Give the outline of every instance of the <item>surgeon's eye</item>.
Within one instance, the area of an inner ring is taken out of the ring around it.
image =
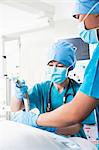
[[[53,66],[53,64],[51,63],[49,63],[48,66]]]
[[[79,16],[81,15],[78,14],[74,16],[76,17],[74,18],[79,19]]]
[[[47,65],[51,67],[55,66],[54,62],[50,62],[50,63]]]
[[[57,67],[65,67],[65,66],[61,64],[57,64]]]

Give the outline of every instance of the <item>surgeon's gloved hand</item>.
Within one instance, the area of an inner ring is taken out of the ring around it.
[[[24,95],[27,91],[28,90],[28,86],[26,85],[25,84],[25,80],[21,80],[20,83],[16,83],[15,90],[15,92],[16,98],[20,100],[21,102],[23,100],[24,96]]]
[[[12,121],[25,124],[30,126],[37,127],[36,121],[40,113],[39,114],[39,110],[37,113],[31,111],[27,112],[22,110],[20,111],[19,111],[13,114],[11,120]]]
[[[40,114],[39,110],[36,108],[32,109],[31,111],[27,112],[22,110],[17,112],[14,114],[13,115],[11,119],[12,121],[24,124],[34,127],[45,130],[50,132],[54,132],[55,134],[56,128],[49,127],[39,126],[36,124],[38,118]]]

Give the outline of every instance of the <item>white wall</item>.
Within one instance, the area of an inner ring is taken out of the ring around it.
[[[21,65],[20,63],[21,69],[21,77],[25,79],[30,86],[37,82],[39,82],[45,79],[45,68],[47,60],[48,52],[48,51],[55,40],[62,38],[78,37],[77,20],[70,17],[70,19],[69,20],[68,13],[65,14],[67,14],[66,17],[68,19],[59,20],[62,18],[58,18],[58,21],[55,21],[55,24],[49,28],[46,28],[40,31],[31,32],[23,34],[20,34],[21,40]],[[36,26],[34,25],[39,26],[41,22],[37,21],[35,25],[36,18],[35,15],[31,14],[3,5],[0,4],[0,17],[2,21],[1,23],[0,21],[0,36],[3,35],[11,34],[24,31],[33,29]],[[14,50],[13,48],[13,54],[14,52],[15,48]],[[15,63],[13,60],[12,63]]]

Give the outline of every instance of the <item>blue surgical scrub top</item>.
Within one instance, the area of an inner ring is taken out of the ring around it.
[[[98,43],[94,51],[92,58],[89,63],[86,69],[84,77],[84,81],[80,88],[80,91],[87,95],[92,97],[99,101],[99,43]],[[96,109],[97,113],[97,117],[98,129],[98,135],[99,133],[99,104]]]
[[[35,85],[34,86],[29,92],[30,106],[31,110],[32,109],[36,107],[40,110],[40,113],[42,113],[46,112],[46,109],[49,96],[50,87],[51,83],[50,81],[45,81],[47,82],[43,82]],[[63,98],[65,94],[66,89],[64,89],[60,94],[54,85],[52,86],[51,95],[51,102],[52,108],[53,110],[61,106],[62,104],[63,106]],[[87,119],[82,122],[84,124],[94,124],[95,122],[95,117],[93,112],[92,112]],[[66,103],[70,102],[73,98],[73,91],[72,87],[70,87],[67,94],[70,93],[68,94],[72,93],[70,94],[72,95],[68,96]],[[80,86],[80,84],[74,81],[73,80],[73,85],[75,93],[77,92]]]

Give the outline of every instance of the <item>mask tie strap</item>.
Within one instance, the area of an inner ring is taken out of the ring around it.
[[[88,12],[85,16],[82,21],[86,21],[85,20],[88,16],[93,10],[98,4],[99,6],[99,2],[97,2]]]

